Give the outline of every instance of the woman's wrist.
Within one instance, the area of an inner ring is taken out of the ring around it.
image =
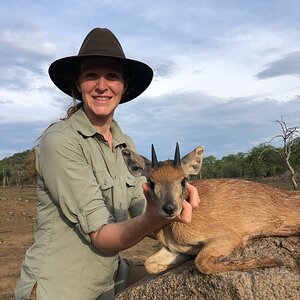
[[[147,228],[147,234],[149,234],[158,229],[163,227],[169,223],[170,223],[170,220],[166,219],[161,216],[157,214],[151,214],[147,213],[147,212],[138,217],[142,218],[141,219],[141,223],[139,224],[145,228]]]

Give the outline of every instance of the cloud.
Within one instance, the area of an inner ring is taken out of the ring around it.
[[[299,123],[300,107],[300,96],[288,101],[278,101],[277,99],[243,98],[223,99],[198,92],[192,93],[175,93],[154,98],[142,98],[120,106],[116,116],[122,127],[135,141],[138,149],[143,156],[149,156],[151,143],[156,144],[160,159],[169,158],[173,153],[174,145],[179,142],[183,153],[187,153],[202,143],[206,149],[206,155],[213,155],[217,157],[221,157],[227,154],[234,154],[240,152],[246,152],[260,143],[267,142],[277,134],[277,129],[273,122],[283,114],[289,116],[287,123],[293,125]]]
[[[0,30],[0,63],[2,67],[13,66],[11,65],[25,68],[35,72],[39,71],[43,71],[40,66],[46,61],[47,61],[53,57],[55,52],[55,46],[49,42],[47,42],[41,31],[36,30],[35,32],[32,28],[19,28],[14,30],[4,29]]]
[[[152,58],[151,63],[151,65],[154,71],[155,80],[156,79],[160,77],[169,78],[170,78],[175,74],[176,70],[176,64],[173,62],[169,60],[161,60],[158,62],[154,62]]]
[[[10,100],[7,100],[4,99],[0,100],[0,105],[3,104],[7,104],[14,103]]]
[[[264,66],[266,66],[265,70],[262,71],[255,75],[259,79],[265,79],[273,77],[288,75],[296,76],[300,76],[300,51],[296,51],[298,52],[287,53],[284,57],[275,61],[269,63]]]
[[[49,125],[48,122],[43,122],[27,122],[1,123],[0,148],[0,159],[11,155],[15,153],[24,151],[30,149],[35,145],[38,138],[41,134],[44,129]]]
[[[19,1],[2,1],[0,13],[0,107],[1,153],[30,147],[30,142],[24,143],[21,139],[31,132],[32,140],[37,136],[37,128],[41,128],[63,116],[71,99],[54,87],[47,74],[48,65],[55,59],[76,54],[85,35],[94,27],[106,27],[111,29],[119,39],[128,57],[147,62],[155,71],[154,81],[144,94],[136,100],[119,107],[116,116],[124,130],[133,137],[141,153],[148,157],[151,143],[156,145],[160,160],[174,155],[175,142],[180,142],[182,155],[200,144],[205,144],[206,153],[219,157],[231,153],[247,151],[258,143],[267,141],[277,133],[273,123],[282,114],[291,116],[291,122],[299,119],[299,60],[300,38],[299,23],[300,13],[298,0],[266,1],[253,0],[246,4],[236,1],[180,1],[175,4],[172,0],[160,1],[153,6],[152,1],[91,0],[87,6],[84,1],[74,0],[71,7],[67,0],[39,1],[30,0],[24,5]],[[7,143],[15,140],[14,145]]]
[[[23,28],[1,29],[0,32],[0,88],[3,88],[7,90],[25,90],[32,89],[40,85],[40,82],[45,82],[46,76],[47,78],[46,67],[55,55],[55,48],[53,44],[49,42],[40,30],[36,30],[30,26],[28,27],[24,26]]]

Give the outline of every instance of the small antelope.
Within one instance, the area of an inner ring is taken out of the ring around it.
[[[199,207],[193,211],[192,223],[187,224],[175,221],[156,231],[157,239],[162,243],[164,247],[146,260],[145,265],[148,272],[152,274],[156,274],[169,269],[186,261],[191,255],[196,256],[195,265],[201,273],[210,274],[228,271],[280,266],[282,263],[278,258],[270,256],[230,261],[223,259],[237,249],[245,246],[253,238],[265,236],[281,236],[300,235],[300,193],[296,192],[279,190],[263,184],[237,179],[212,179],[210,180],[200,180],[190,183],[198,188],[201,201]],[[203,158],[203,146],[197,147],[190,153],[180,159],[179,148],[177,143],[174,160],[158,162],[152,145],[152,161],[129,150],[123,150],[124,159],[132,175],[137,176],[143,175],[147,178],[151,196],[160,214],[166,218],[173,219],[180,213],[182,208],[181,201],[186,195],[186,184],[188,175],[199,173]]]

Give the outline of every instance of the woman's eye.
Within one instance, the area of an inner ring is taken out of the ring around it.
[[[94,72],[86,72],[88,73],[84,73],[83,76],[85,78],[96,78],[97,76],[98,75]]]
[[[110,72],[112,73],[109,73],[105,76],[110,80],[115,80],[120,79],[120,75],[116,73]]]

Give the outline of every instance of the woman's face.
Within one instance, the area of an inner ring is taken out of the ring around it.
[[[82,63],[79,76],[78,89],[81,92],[83,100],[83,105],[86,113],[91,122],[101,119],[113,116],[115,110],[119,103],[126,88],[121,64],[116,60],[108,58],[92,58],[86,60]]]

